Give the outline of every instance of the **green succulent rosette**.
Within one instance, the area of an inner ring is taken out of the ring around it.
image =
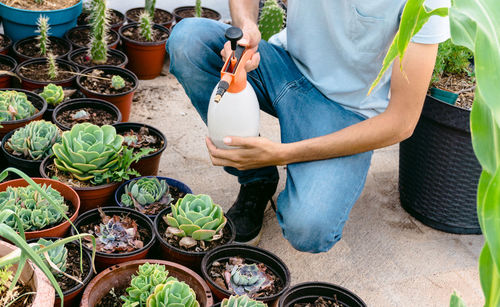
[[[52,154],[52,146],[61,141],[61,133],[57,126],[49,122],[42,120],[38,121],[34,121],[29,123],[25,126],[15,131],[6,144],[12,151],[13,155],[22,157],[26,159],[35,160],[41,160]]]
[[[161,284],[156,287],[153,293],[148,297],[146,307],[199,307],[199,304],[196,300],[196,295],[193,289],[189,287],[186,283],[177,281],[176,279],[171,279],[164,284]]]

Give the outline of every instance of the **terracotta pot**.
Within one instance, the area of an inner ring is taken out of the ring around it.
[[[40,269],[32,264],[29,260],[28,264],[24,267],[20,277],[20,280],[24,283],[30,285],[35,293],[31,307],[42,307],[53,306],[55,301],[55,291],[47,278]],[[4,241],[0,240],[0,258],[8,254],[16,249],[15,246]],[[17,269],[17,264],[12,267],[13,271]]]
[[[7,71],[14,72],[17,66],[17,62],[11,57],[7,55],[1,54],[0,55],[0,63],[5,65],[9,65],[11,68]],[[6,75],[0,75],[0,88],[10,88],[11,86],[12,77],[9,75],[4,74]]]
[[[123,93],[117,94],[103,94],[92,91],[85,88],[81,83],[82,79],[88,77],[82,75],[78,76],[76,80],[77,84],[80,89],[87,97],[100,99],[105,100],[115,105],[120,111],[122,115],[122,121],[125,122],[129,120],[131,108],[133,100],[133,96],[137,88],[139,83],[136,75],[132,72],[126,69],[112,66],[96,66],[89,68],[82,71],[83,75],[87,74],[91,74],[94,69],[98,69],[103,71],[106,73],[110,73],[114,75],[119,75],[126,80],[130,80],[134,85],[130,90]]]
[[[148,128],[149,132],[153,135],[163,140],[163,146],[157,151],[146,156],[142,158],[137,162],[132,164],[131,167],[139,172],[143,176],[156,176],[158,173],[161,156],[167,146],[167,141],[165,135],[159,130],[149,125],[144,124],[140,123],[135,123],[129,122],[127,123],[120,123],[112,125],[117,129],[117,133],[121,134],[131,130],[137,132],[143,127]]]
[[[13,48],[13,53],[14,53],[17,60],[21,63],[27,60],[43,57],[44,56],[28,56],[23,54],[18,51],[20,45],[32,41],[37,41],[37,36],[32,36],[25,38],[14,43]],[[68,54],[72,51],[72,47],[71,43],[66,40],[62,38],[52,36],[48,36],[51,44],[55,44],[57,43],[65,46],[67,50],[67,52],[61,55],[57,56],[57,58],[62,59],[67,59]]]
[[[333,301],[337,300],[340,306],[359,307],[366,307],[366,304],[355,294],[347,289],[333,284],[321,282],[307,282],[305,283],[297,284],[284,293],[279,300],[278,307],[292,307],[296,304],[301,304],[314,303],[314,301],[320,297]]]
[[[185,18],[180,15],[180,13],[184,11],[193,11],[194,13],[195,7],[193,6],[184,6],[174,9],[173,14],[175,18],[176,23],[178,23]],[[218,20],[217,21],[221,19],[221,14],[215,10],[204,7],[202,7],[202,14],[203,16],[203,12],[206,11],[210,12],[216,15],[217,17],[210,19],[216,20]],[[195,17],[194,15],[191,17]]]
[[[74,212],[70,219],[72,223],[77,219],[80,207],[80,199],[77,193],[69,186],[56,180],[44,178],[31,178],[38,184],[43,184],[50,185],[62,195],[64,199],[70,201],[73,207]],[[70,227],[69,221],[65,220],[61,224],[44,230],[25,232],[26,239],[29,239],[45,237],[65,237]],[[1,183],[0,184],[0,192],[5,191],[9,187],[24,187],[30,185],[23,179],[16,179]]]
[[[81,98],[79,99],[75,99],[59,105],[53,111],[51,120],[54,123],[63,131],[67,131],[71,129],[71,127],[64,125],[57,120],[58,115],[63,112],[67,110],[72,110],[84,108],[91,108],[103,110],[113,115],[115,119],[115,123],[119,123],[122,117],[119,109],[114,105],[106,101],[100,99],[86,98]]]
[[[22,157],[16,156],[12,154],[7,150],[6,145],[8,141],[16,131],[22,127],[16,129],[11,131],[4,136],[0,144],[2,153],[9,166],[16,168],[22,171],[31,177],[40,177],[39,169],[42,159],[38,160],[32,160],[26,159]]]
[[[160,11],[169,16],[171,18],[167,21],[161,22],[156,22],[154,23],[162,26],[168,29],[170,29],[172,26],[174,19],[173,15],[169,12],[165,10],[157,8],[155,8],[155,18],[156,16],[156,12]],[[133,8],[126,11],[125,15],[128,23],[136,23],[140,21],[136,18],[131,18],[131,14],[136,14],[136,10],[140,12],[144,11],[144,7],[136,7],[138,8]],[[153,20],[154,22],[154,17]]]
[[[23,119],[5,122],[0,122],[0,137],[2,138],[10,131],[23,126],[27,124],[32,121],[41,119],[47,108],[47,103],[43,98],[36,94],[26,90],[10,88],[0,90],[14,90],[19,92],[23,92],[27,95],[28,99],[39,112],[30,117]]]
[[[116,265],[105,270],[95,277],[86,288],[81,301],[80,307],[93,307],[113,288],[117,289],[129,287],[132,275],[137,274],[138,267],[145,263],[164,265],[169,272],[169,276],[173,276],[179,280],[184,282],[192,288],[196,294],[196,298],[201,307],[208,307],[213,306],[213,299],[211,291],[203,279],[197,274],[191,270],[177,263],[160,260],[147,259],[131,261]]]
[[[78,44],[70,39],[73,37],[77,35],[81,36],[84,35],[80,32],[83,30],[90,30],[91,27],[87,25],[83,26],[78,26],[73,28],[69,30],[64,34],[64,38],[68,41],[71,42],[73,49],[75,50],[89,47],[86,45],[82,45]],[[108,34],[109,39],[108,42],[108,47],[112,49],[116,49],[120,40],[120,38],[116,30],[110,29],[110,31]]]
[[[110,183],[97,186],[89,187],[71,187],[75,190],[79,197],[81,202],[80,213],[83,213],[96,208],[113,202],[113,196],[116,189],[120,183]],[[53,157],[48,157],[43,160],[40,166],[40,173],[43,178],[49,178],[47,174],[47,166],[53,164]]]
[[[0,34],[0,36],[3,40],[7,40],[8,41],[7,46],[4,47],[0,49],[0,54],[7,55],[9,53],[10,49],[12,46],[12,41],[8,36],[4,34]]]
[[[83,65],[78,63],[73,60],[75,58],[83,53],[87,54],[89,49],[87,48],[79,48],[81,49],[73,50],[68,56],[68,60],[72,63],[78,66],[80,70],[84,70],[95,65],[87,66],[89,65]],[[120,64],[116,65],[111,65],[123,68],[124,68],[128,62],[128,59],[126,55],[121,51],[114,49],[108,49],[108,56],[117,57],[115,58],[120,58]]]
[[[125,51],[129,59],[129,62],[127,68],[134,72],[140,80],[146,80],[153,79],[160,75],[162,70],[166,53],[166,43],[167,39],[155,42],[143,42],[135,41],[123,35],[124,31],[130,28],[139,26],[136,22],[135,24],[129,24],[122,27],[119,32],[124,44]],[[153,28],[165,32],[169,35],[169,30],[166,28],[159,25],[154,25]]]
[[[154,234],[152,221],[145,215],[131,209],[116,207],[101,207],[102,211],[109,216],[116,215],[127,216],[135,220],[138,225],[138,228],[144,229],[148,229],[151,236],[152,237],[144,241],[144,246],[137,250],[131,252],[123,253],[109,254],[101,252],[96,252],[95,264],[98,271],[103,270],[113,265],[134,260],[144,259],[156,240]],[[76,228],[81,232],[82,226],[88,225],[92,223],[100,222],[101,220],[98,209],[93,209],[81,215],[79,219],[74,223]],[[72,229],[71,234],[75,236],[76,232],[75,229]],[[85,245],[85,249],[91,251]]]
[[[120,22],[116,23],[110,25],[110,28],[115,31],[118,31],[121,26],[125,23],[125,18],[124,14],[119,11],[115,10],[116,9],[111,9],[112,12],[116,15],[120,17]],[[79,26],[84,25],[88,25],[87,17],[88,19],[89,15],[87,14],[82,13],[78,18],[77,23]]]
[[[15,72],[21,79],[21,84],[22,88],[28,90],[32,91],[39,88],[42,88],[51,83],[61,86],[66,87],[70,87],[73,85],[77,75],[73,75],[69,78],[64,80],[56,81],[41,81],[30,79],[21,74],[21,70],[25,67],[31,64],[38,64],[47,63],[47,59],[43,58],[36,58],[34,59],[28,60],[18,65],[18,66]],[[56,62],[60,70],[69,70],[77,73],[79,70],[77,66],[73,64],[68,61],[61,59],[56,59]]]
[[[80,91],[75,87],[64,87],[63,90],[75,90],[74,94],[70,96],[65,98],[60,104],[62,104],[66,103],[71,100],[83,98],[87,97]],[[55,108],[55,107],[52,106],[48,104],[47,109],[43,116],[43,119],[47,121],[52,121],[52,115]],[[33,90],[33,92],[37,94],[41,94],[43,92],[43,88],[41,88]]]

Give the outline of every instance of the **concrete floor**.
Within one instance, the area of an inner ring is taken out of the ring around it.
[[[259,246],[275,253],[288,265],[292,275],[292,284],[308,281],[325,281],[341,285],[354,291],[370,306],[448,306],[450,294],[457,290],[469,306],[482,306],[483,298],[478,276],[477,261],[483,242],[482,236],[463,236],[447,234],[425,226],[407,214],[400,206],[397,187],[398,165],[398,146],[393,146],[375,152],[363,194],[353,209],[344,231],[344,238],[327,253],[312,255],[294,250],[282,236],[275,214],[270,209],[266,214],[263,237]],[[204,140],[207,130],[175,78],[164,70],[166,75],[151,81],[142,82],[133,105],[131,121],[144,122],[155,126],[165,133],[168,145],[161,162],[160,174],[180,180],[189,185],[195,193],[207,193],[226,210],[232,205],[239,190],[238,182],[220,168],[211,166]],[[279,141],[279,128],[277,120],[263,113],[261,135]],[[284,187],[285,170],[281,168],[280,190]]]

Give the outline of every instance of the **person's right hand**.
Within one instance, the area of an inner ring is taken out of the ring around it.
[[[257,68],[259,64],[260,60],[260,55],[257,51],[259,43],[261,39],[261,34],[256,24],[252,22],[249,22],[242,27],[243,34],[243,38],[238,42],[248,43],[250,49],[253,49],[255,52],[253,56],[249,59],[245,65],[245,68],[247,72],[251,71]],[[232,52],[230,42],[226,42],[222,51],[221,49],[221,55],[224,62],[230,56]]]

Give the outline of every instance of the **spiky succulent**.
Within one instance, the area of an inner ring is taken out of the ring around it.
[[[202,15],[202,13],[201,0],[196,0],[195,7],[195,17],[201,17]]]
[[[37,110],[28,99],[27,95],[23,92],[13,91],[0,91],[0,122],[10,121],[24,119],[34,115],[37,111]]]
[[[51,83],[44,87],[43,92],[39,95],[46,100],[47,104],[54,107],[61,103],[64,99],[64,91],[62,86],[59,86]]]
[[[152,18],[154,17],[155,11],[156,0],[145,0],[145,9],[151,17]]]
[[[31,231],[40,230],[48,226],[53,225],[63,220],[63,215],[58,209],[51,206],[48,200],[43,197],[34,187],[30,186],[24,187],[9,187],[4,191],[0,193],[0,207],[4,210],[10,209],[19,217],[23,225],[24,231]],[[40,186],[55,202],[60,209],[64,212],[68,212],[68,206],[65,204],[63,196],[56,190],[51,187],[44,184]],[[17,227],[17,220],[13,216],[4,222],[12,228]]]
[[[193,289],[189,287],[186,283],[177,281],[176,279],[169,279],[166,283],[158,285],[155,289],[153,293],[148,297],[146,306],[151,307],[199,307],[199,304],[196,300],[196,294]]]
[[[228,285],[229,285],[229,288],[233,290],[235,294],[239,295],[248,294],[252,294],[257,292],[261,289],[266,286],[266,283],[269,283],[266,273],[261,270],[255,263],[251,264],[242,264],[236,265],[232,268]]]
[[[207,241],[220,239],[222,236],[222,231],[227,221],[224,215],[221,207],[213,202],[210,196],[202,194],[198,195],[188,194],[177,201],[175,205],[171,207],[173,212],[163,217],[166,222],[169,226],[167,231],[177,236],[184,237],[190,237],[195,240],[202,240]],[[184,238],[179,242],[182,245]]]
[[[41,160],[52,154],[52,145],[61,141],[61,133],[57,126],[49,122],[43,120],[31,122],[15,131],[11,138],[6,142],[7,147],[11,149],[13,155],[22,157],[26,159],[35,160]]]
[[[125,81],[121,76],[117,75],[113,75],[111,81],[111,87],[117,90],[119,90],[125,87]]]
[[[47,58],[48,64],[48,74],[50,79],[52,80],[56,79],[59,74],[58,67],[56,62],[56,58],[53,54],[49,54]]]
[[[57,271],[49,265],[52,272],[57,276],[62,274],[59,272],[66,272],[67,266],[67,262],[68,250],[63,244],[58,246],[47,251],[48,257],[53,264],[59,269]],[[46,247],[58,241],[47,240],[42,238],[37,241],[40,246],[35,248]],[[45,261],[48,264],[47,260],[45,260],[45,257],[42,257]]]
[[[139,20],[139,27],[141,36],[148,41],[153,41],[153,24],[151,15],[146,11],[145,11],[140,15]]]
[[[37,21],[37,25],[38,27],[36,31],[39,34],[37,38],[41,56],[45,56],[47,55],[47,51],[50,43],[49,37],[50,33],[49,32],[50,28],[49,23],[49,18],[45,16],[40,15]]]
[[[284,22],[284,11],[277,2],[276,0],[266,0],[263,6],[259,22],[259,29],[261,33],[262,39],[267,41],[271,36],[279,32],[283,28]]]
[[[125,186],[125,191],[121,198],[121,203],[128,207],[133,207],[140,212],[148,214],[154,214],[167,206],[172,200],[172,198],[169,192],[169,186],[165,180],[160,180],[155,177],[150,178],[146,177],[134,180]]]
[[[53,151],[55,155],[54,163],[57,168],[62,171],[68,172],[77,179],[83,181],[87,181],[92,179],[97,175],[106,172],[114,167],[118,161],[118,156],[122,150],[123,137],[117,134],[115,128],[109,125],[104,125],[100,127],[89,123],[81,123],[73,126],[71,130],[63,133],[62,138],[62,143],[53,145]]]
[[[230,296],[229,299],[225,298],[221,303],[221,307],[264,307],[268,306],[265,303],[251,299],[246,295],[242,295],[240,296]]]
[[[96,64],[105,64],[108,58],[107,47],[107,42],[109,27],[109,13],[106,6],[106,0],[92,0],[92,12],[90,16],[91,36],[90,46],[89,51],[92,62]]]

